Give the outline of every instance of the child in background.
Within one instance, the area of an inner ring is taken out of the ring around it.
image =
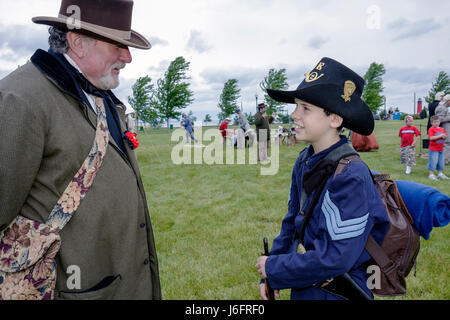
[[[439,127],[440,123],[440,117],[435,115],[430,118],[431,126],[428,132],[429,139],[430,141],[429,145],[428,158],[427,170],[429,170],[429,179],[433,180],[444,179],[448,179],[448,177],[444,175],[443,171],[444,169],[444,142],[447,136],[447,134],[443,128]],[[433,172],[437,170],[439,174],[436,176]]]
[[[400,155],[401,159],[401,164],[406,164],[406,169],[405,174],[411,174],[411,166],[416,165],[415,156],[415,146],[419,135],[421,135],[420,131],[416,127],[412,125],[413,121],[413,117],[409,114],[405,119],[406,126],[402,127],[399,132],[399,136],[401,139]]]

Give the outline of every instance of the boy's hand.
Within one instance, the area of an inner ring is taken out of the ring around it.
[[[260,295],[263,301],[264,300],[269,300],[268,296],[267,287],[265,283],[261,283],[259,286]],[[274,290],[274,294],[275,298],[280,298],[279,290]]]
[[[267,275],[265,269],[265,265],[266,261],[268,258],[268,256],[260,256],[257,260],[257,265],[256,263],[255,267],[257,270],[258,274],[260,274],[262,279],[266,279],[267,277]]]

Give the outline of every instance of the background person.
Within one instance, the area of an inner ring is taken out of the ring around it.
[[[447,134],[450,132],[450,113],[449,109],[450,103],[450,94],[446,94],[442,99],[438,106],[436,107],[435,114],[439,116],[440,122],[440,126],[443,127]],[[448,135],[444,143],[444,160],[446,166],[450,163],[450,138]]]
[[[189,144],[190,142],[189,138],[195,142],[196,143],[198,143],[198,141],[193,135],[194,130],[190,118],[185,114],[183,114],[183,118],[182,125],[186,131],[186,144]]]
[[[258,161],[263,162],[268,162],[268,144],[270,140],[270,126],[266,114],[265,115],[266,110],[266,106],[263,102],[258,105],[258,112],[254,116],[254,121],[256,126],[256,130],[258,145]]]
[[[228,125],[229,121],[230,123],[230,118],[226,118],[221,124],[219,128],[220,131],[223,138],[223,146],[226,146],[227,133]]]
[[[252,147],[254,142],[254,133],[250,126],[250,125],[246,116],[242,113],[240,109],[239,108],[235,110],[235,113],[238,114],[238,127],[239,125],[237,132],[237,148],[244,148],[245,146],[245,141],[248,137],[249,143],[249,147]]]
[[[444,128],[440,127],[440,120],[438,115],[435,115],[430,118],[432,126],[428,131],[429,140],[430,140],[428,151],[428,157],[427,170],[429,170],[429,179],[434,180],[438,180],[438,178],[444,179],[448,179],[448,177],[444,175],[443,171],[445,167],[444,154],[444,142],[447,137],[447,133]],[[433,173],[436,171],[439,172],[437,176]]]
[[[427,126],[427,133],[428,131],[432,125],[431,124],[430,118],[434,115],[435,115],[435,111],[437,107],[442,100],[445,95],[445,92],[437,92],[435,96],[435,100],[431,103],[428,105],[429,115]]]
[[[415,146],[419,137],[421,134],[419,130],[413,125],[413,117],[409,115],[405,119],[406,126],[402,127],[399,132],[399,136],[401,139],[400,154],[401,164],[406,164],[406,169],[405,174],[411,174],[412,166],[416,166],[415,155]]]

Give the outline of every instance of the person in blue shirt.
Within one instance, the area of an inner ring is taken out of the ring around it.
[[[183,118],[182,125],[185,129],[186,131],[186,143],[190,143],[189,138],[193,140],[196,143],[198,143],[198,141],[193,135],[194,130],[192,124],[192,122],[189,117],[185,114],[183,114]]]
[[[291,299],[323,300],[346,299],[350,297],[348,290],[330,290],[337,283],[329,280],[336,279],[345,274],[349,276],[366,296],[374,299],[367,283],[368,276],[367,269],[371,262],[371,257],[364,247],[370,233],[380,245],[388,228],[389,220],[368,168],[363,162],[357,161],[350,162],[339,175],[333,176],[335,167],[327,170],[328,162],[340,155],[355,153],[344,136],[339,134],[343,127],[364,135],[370,135],[375,127],[372,113],[361,97],[364,86],[364,80],[349,68],[330,58],[323,58],[312,71],[306,73],[304,81],[293,91],[283,91],[267,89],[267,93],[274,100],[286,103],[295,103],[297,107],[292,114],[297,139],[309,142],[308,148],[301,152],[293,168],[287,216],[283,219],[279,236],[275,238],[269,256],[262,256],[257,259],[256,268],[262,279],[259,288],[262,299],[268,299],[267,287],[263,280],[267,280],[275,292],[275,297],[279,297],[279,290],[291,288]],[[303,231],[302,227],[306,214],[314,196],[318,197]],[[297,246],[295,240],[302,234],[301,244]]]

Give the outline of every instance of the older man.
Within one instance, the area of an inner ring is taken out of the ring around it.
[[[0,81],[0,231],[5,229],[17,215],[45,224],[52,209],[86,158],[93,143],[97,124],[96,101],[103,101],[110,135],[105,157],[91,187],[81,205],[61,232],[61,247],[56,257],[57,271],[55,299],[161,299],[161,294],[157,256],[146,196],[133,147],[126,138],[125,107],[110,90],[118,87],[120,70],[133,61],[128,46],[147,50],[152,46],[143,36],[131,29],[132,1],[122,0],[62,0],[59,17],[35,17],[33,22],[50,26],[49,51],[37,50],[29,62]],[[81,14],[78,21],[69,14],[77,11]]]

